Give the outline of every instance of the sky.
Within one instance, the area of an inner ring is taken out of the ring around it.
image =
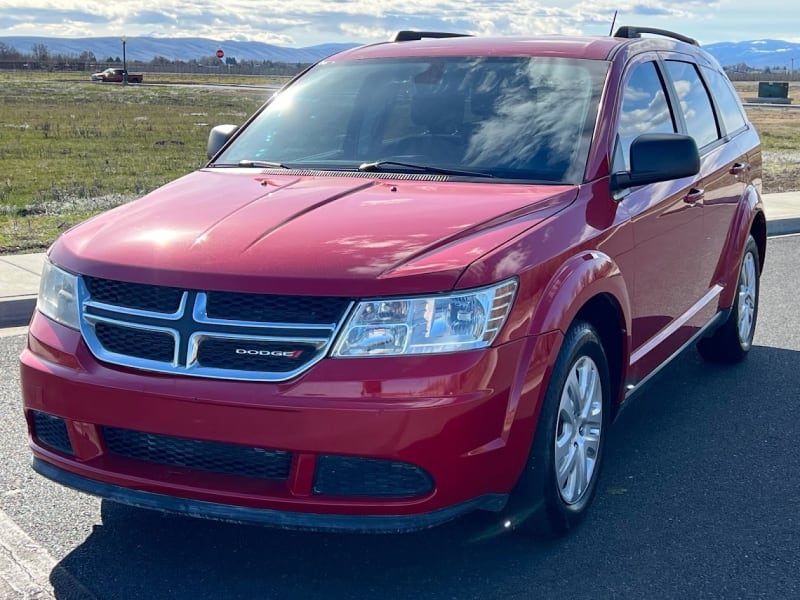
[[[787,0],[501,0],[394,0],[115,0],[0,0],[0,37],[19,35],[57,37],[147,36],[158,37],[202,37],[217,40],[258,41],[282,46],[301,47],[327,43],[368,43],[390,39],[400,29],[453,31],[482,35],[529,35],[542,33],[608,35],[615,9],[618,13],[616,24],[643,25],[674,30],[697,39],[704,44],[726,41],[739,41],[769,38],[800,42],[800,8]]]

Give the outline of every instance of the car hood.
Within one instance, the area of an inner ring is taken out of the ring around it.
[[[451,289],[464,269],[472,262],[550,216],[574,200],[578,187],[487,183],[465,183],[395,178],[273,175],[251,169],[204,169],[172,182],[141,199],[98,216],[64,233],[49,252],[53,262],[77,273],[134,282],[192,288],[261,292],[363,296],[411,293]]]

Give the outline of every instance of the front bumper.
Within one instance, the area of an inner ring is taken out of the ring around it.
[[[76,475],[37,458],[33,458],[33,469],[46,478],[77,490],[127,505],[207,519],[239,523],[261,524],[286,529],[297,529],[311,531],[330,531],[370,533],[395,533],[412,531],[436,526],[476,510],[500,511],[506,502],[506,495],[491,494],[456,505],[417,515],[344,515],[290,512],[248,507],[194,500],[120,487]]]
[[[145,373],[101,364],[89,353],[78,332],[63,327],[36,313],[30,327],[28,346],[21,356],[23,398],[36,470],[45,476],[79,490],[134,505],[225,520],[255,522],[294,528],[367,531],[400,531],[432,526],[474,509],[500,510],[526,462],[541,396],[542,385],[560,334],[521,339],[493,349],[457,354],[416,357],[324,360],[296,380],[279,384],[200,379]],[[285,460],[285,467],[262,476],[230,467],[229,450],[250,462],[252,454]],[[120,450],[108,437],[119,432],[135,439]],[[197,457],[208,449],[225,453],[198,466]],[[154,449],[153,443],[168,443],[169,453]],[[43,423],[57,425],[45,435]]]

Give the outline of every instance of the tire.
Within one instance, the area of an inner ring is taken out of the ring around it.
[[[611,400],[608,363],[599,335],[591,325],[582,321],[575,321],[568,330],[549,381],[528,461],[509,502],[509,512],[506,516],[506,525],[538,537],[551,538],[563,535],[581,521],[594,497],[602,463]]]
[[[753,237],[749,234],[745,247],[737,281],[737,291],[727,320],[709,337],[701,339],[697,345],[698,351],[703,358],[711,362],[726,363],[734,363],[742,361],[747,355],[752,345],[758,313],[758,306],[760,287],[760,264],[758,248]]]

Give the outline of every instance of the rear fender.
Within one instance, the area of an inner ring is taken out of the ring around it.
[[[745,192],[734,216],[722,254],[714,278],[723,288],[719,301],[719,308],[722,310],[730,308],[733,304],[740,264],[747,237],[750,233],[759,213],[763,212],[763,204],[759,195],[754,187],[749,186]],[[764,249],[763,241],[756,240],[762,253],[761,260],[761,266],[763,269]],[[766,231],[757,232],[765,240]]]

